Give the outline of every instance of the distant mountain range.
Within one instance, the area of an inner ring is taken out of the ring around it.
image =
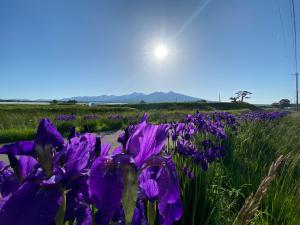
[[[189,96],[177,93],[171,91],[166,93],[164,92],[154,92],[150,94],[139,93],[135,92],[127,95],[122,95],[118,96],[114,95],[110,95],[90,96],[79,96],[68,98],[64,98],[60,100],[62,101],[75,100],[79,102],[86,102],[113,103],[138,103],[142,101],[146,102],[147,103],[170,102],[192,102],[202,100],[202,99]]]

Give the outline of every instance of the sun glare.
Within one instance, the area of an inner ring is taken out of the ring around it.
[[[154,54],[157,59],[161,60],[165,59],[168,54],[168,50],[166,46],[162,44],[161,44],[157,46],[156,47],[154,51]]]

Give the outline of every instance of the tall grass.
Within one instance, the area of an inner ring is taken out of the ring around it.
[[[227,142],[227,155],[223,161],[212,164],[207,172],[202,171],[198,168],[194,168],[195,180],[189,180],[183,173],[179,172],[183,189],[182,194],[185,210],[183,218],[177,224],[232,224],[239,211],[243,205],[246,199],[251,193],[255,193],[262,179],[267,175],[270,164],[281,154],[288,154],[288,158],[284,166],[273,183],[271,184],[265,197],[251,224],[268,225],[274,224],[299,225],[300,204],[300,114],[293,114],[277,121],[261,122],[252,122],[242,123],[237,135],[232,135]],[[183,167],[184,163],[178,156],[175,160],[179,170]]]

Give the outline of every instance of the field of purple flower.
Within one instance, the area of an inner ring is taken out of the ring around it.
[[[295,120],[299,121],[299,117],[287,116],[287,112],[249,112],[236,116],[226,112],[196,113],[187,115],[179,121],[155,124],[149,123],[147,113],[141,119],[125,128],[118,138],[119,146],[111,149],[111,143],[104,143],[100,136],[88,132],[88,127],[79,133],[73,126],[66,141],[49,119],[41,119],[34,140],[20,141],[0,147],[0,154],[8,155],[9,163],[0,160],[0,220],[2,225],[28,224],[32,225],[53,224],[61,225],[66,224],[99,224],[103,225],[114,224],[161,224],[165,225],[176,224],[232,224],[248,195],[256,190],[262,178],[266,175],[269,166],[281,153],[290,155],[277,181],[270,189],[251,220],[253,224],[298,224],[297,213],[300,208],[299,189],[300,185],[299,164],[299,150],[292,149],[300,146],[299,133],[288,140],[280,137],[282,131],[289,135],[300,127],[294,124]],[[60,115],[55,118],[60,121],[71,121],[77,118],[72,115]],[[286,208],[281,212],[289,212],[290,215],[275,214],[278,204]],[[87,121],[99,118],[94,115],[87,115],[82,118]],[[109,118],[115,120],[120,120],[124,117],[120,115]],[[288,122],[293,124],[293,128],[287,127]],[[278,202],[278,196],[283,197],[282,202]],[[268,135],[268,139],[259,135]],[[288,142],[293,139],[293,146]]]

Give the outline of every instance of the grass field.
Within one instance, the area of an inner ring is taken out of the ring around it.
[[[219,103],[155,103],[151,104],[143,104],[113,105],[102,105],[91,107],[84,105],[0,105],[0,143],[6,143],[21,140],[28,140],[33,139],[38,123],[41,118],[50,118],[55,124],[60,132],[65,136],[67,135],[71,126],[76,126],[79,131],[82,131],[87,125],[90,132],[97,132],[111,130],[116,130],[127,127],[130,123],[135,123],[138,118],[145,112],[150,113],[150,121],[156,123],[173,121],[182,119],[185,114],[194,112],[197,110],[204,111],[223,110],[227,110],[239,112],[245,110],[258,109],[254,106],[249,104]],[[75,115],[77,119],[71,120],[56,120],[55,118],[60,115]],[[84,116],[96,115],[97,118],[86,120],[85,121]]]

